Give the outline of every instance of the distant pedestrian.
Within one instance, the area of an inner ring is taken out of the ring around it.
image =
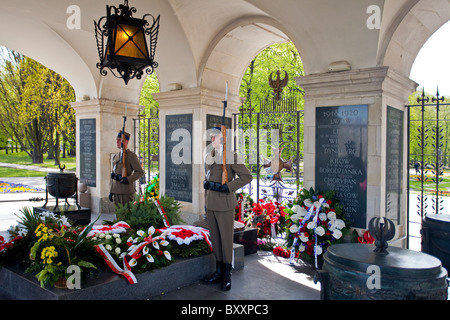
[[[420,169],[420,164],[417,162],[415,162],[414,167],[416,171],[416,174],[420,174],[420,170],[419,167]]]

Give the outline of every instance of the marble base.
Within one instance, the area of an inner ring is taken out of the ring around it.
[[[95,277],[89,277],[85,283],[81,283],[81,289],[73,289],[48,287],[42,288],[36,278],[32,275],[23,273],[27,266],[17,265],[0,269],[0,300],[143,300],[198,282],[215,271],[215,259],[213,253],[197,257],[184,259],[175,257],[175,262],[163,268],[140,274],[135,274],[138,282],[134,284],[129,284],[125,277],[117,275],[111,271],[101,272]],[[242,245],[234,244],[234,270],[244,269],[244,249]]]
[[[234,234],[234,243],[240,244],[244,246],[244,254],[246,255],[253,254],[257,252],[257,230],[256,228],[252,228],[246,227],[245,230],[239,231],[235,231]]]

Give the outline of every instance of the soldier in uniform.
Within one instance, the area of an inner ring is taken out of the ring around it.
[[[233,244],[234,222],[235,209],[237,202],[235,191],[240,188],[251,182],[252,176],[250,172],[244,164],[238,162],[237,154],[231,151],[227,151],[226,158],[226,169],[228,173],[228,183],[222,185],[222,157],[221,134],[220,127],[213,127],[211,135],[213,150],[207,154],[205,162],[205,178],[204,185],[206,196],[206,214],[208,226],[214,254],[216,259],[216,272],[204,281],[208,283],[217,283],[222,282],[222,290],[229,290],[231,287],[231,272],[233,256]]]
[[[114,203],[116,206],[120,204],[124,205],[129,202],[134,200],[136,192],[134,182],[144,175],[144,171],[136,154],[127,148],[130,137],[130,133],[124,132],[125,138],[123,141],[123,149],[125,153],[125,166],[127,174],[126,176],[122,176],[121,150],[113,156],[111,177],[112,181],[109,196],[110,201]],[[118,149],[121,149],[122,137],[122,131],[120,131],[117,136],[116,141]]]

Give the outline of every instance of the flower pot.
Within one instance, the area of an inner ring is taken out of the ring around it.
[[[61,277],[55,282],[54,287],[57,288],[67,288],[67,279],[65,277]]]

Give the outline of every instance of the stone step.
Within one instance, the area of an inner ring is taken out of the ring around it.
[[[25,266],[14,266],[0,269],[0,299],[32,300],[144,300],[197,282],[215,271],[215,260],[212,254],[191,258],[175,258],[174,262],[168,266],[153,271],[135,275],[137,279],[137,284],[129,284],[125,277],[116,274],[112,272],[101,272],[97,277],[88,279],[86,283],[81,283],[81,289],[65,289],[51,287],[41,288],[39,283],[33,275],[23,273]],[[244,268],[244,245],[234,244],[234,271]]]

